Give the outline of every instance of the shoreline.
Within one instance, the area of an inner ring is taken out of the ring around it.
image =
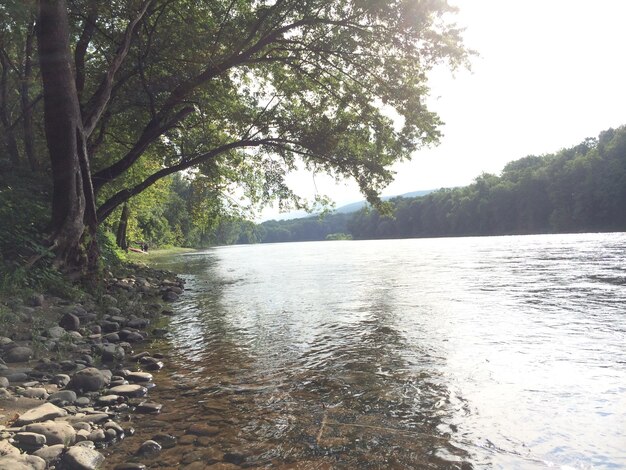
[[[44,293],[35,293],[24,299],[17,295],[2,299],[0,345],[0,469],[81,469],[114,468],[118,470],[137,470],[145,468],[141,460],[158,454],[171,437],[166,435],[140,443],[134,455],[123,458],[129,462],[108,467],[101,449],[108,449],[107,454],[115,454],[115,445],[136,432],[128,423],[141,422],[141,417],[159,414],[163,405],[151,401],[149,391],[155,384],[151,373],[162,368],[165,355],[153,352],[153,342],[167,335],[167,317],[173,315],[167,304],[176,300],[183,292],[185,282],[173,273],[139,265],[124,265],[122,273],[111,274],[88,293],[83,292],[79,301]]]

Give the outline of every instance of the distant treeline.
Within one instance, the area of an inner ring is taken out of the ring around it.
[[[335,214],[324,217],[312,217],[283,221],[269,221],[253,227],[248,223],[234,220],[224,222],[234,229],[237,224],[246,229],[236,235],[236,230],[221,230],[230,233],[228,239],[215,240],[219,243],[262,243],[321,240],[348,237],[360,239],[516,234],[597,231],[626,231],[626,126],[602,132],[598,138],[590,138],[574,147],[543,156],[530,156],[508,163],[500,176],[484,173],[469,186],[451,189],[442,189],[421,197],[391,199],[392,216],[384,216],[374,209],[366,209],[350,214]]]
[[[218,198],[210,196],[204,186],[176,175],[171,179],[132,200],[128,230],[130,239],[146,241],[152,246],[172,245],[198,247],[217,245],[306,241],[349,238],[361,239],[485,235],[595,231],[626,231],[626,126],[605,131],[596,139],[588,139],[574,147],[543,156],[529,156],[508,164],[500,175],[482,174],[470,186],[434,191],[424,196],[397,198],[388,201],[391,215],[381,215],[377,210],[368,208],[352,213],[340,213],[256,224],[239,216],[226,215],[221,207],[212,205]],[[116,231],[113,223],[110,231]]]

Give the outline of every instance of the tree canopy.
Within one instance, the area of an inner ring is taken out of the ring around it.
[[[167,175],[186,170],[204,176],[216,194],[238,193],[254,204],[274,200],[302,203],[285,181],[286,174],[298,167],[355,179],[368,199],[375,202],[379,191],[391,180],[390,165],[440,137],[438,117],[426,107],[427,74],[436,64],[466,65],[468,55],[450,15],[454,10],[443,0],[257,0],[123,0],[104,3],[96,0],[41,0],[36,3],[10,0],[0,7],[3,35],[0,44],[4,80],[0,113],[5,129],[28,119],[36,121],[22,127],[31,134],[20,144],[15,132],[4,135],[7,152],[17,164],[29,141],[42,145],[42,123],[48,131],[46,141],[55,183],[53,202],[53,233],[62,233],[70,218],[74,225],[82,213],[84,226],[98,225],[123,203]],[[85,202],[70,210],[57,193],[68,194],[71,184],[61,179],[79,180]],[[39,68],[34,67],[37,51],[32,47],[34,19],[39,41]],[[20,94],[11,92],[10,82],[27,82],[30,88]],[[38,104],[43,94],[45,114]],[[75,163],[67,170],[71,153]]]

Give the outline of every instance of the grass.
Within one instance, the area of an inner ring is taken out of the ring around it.
[[[172,247],[170,248],[166,248],[151,250],[146,253],[139,253],[130,251],[127,253],[127,257],[128,261],[135,263],[139,263],[150,264],[156,261],[161,258],[166,257],[171,255],[187,253],[191,252],[196,251],[195,249],[178,247]]]

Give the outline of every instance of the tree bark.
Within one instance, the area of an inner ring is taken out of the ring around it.
[[[30,99],[30,85],[32,78],[32,64],[33,42],[35,34],[35,21],[33,20],[30,25],[27,34],[24,55],[24,60],[22,81],[21,88],[21,97],[23,120],[23,131],[24,149],[32,172],[36,172],[38,168],[38,164],[34,148],[33,113],[33,104]]]
[[[51,228],[51,242],[55,252],[57,266],[68,269],[85,268],[88,262],[87,252],[80,247],[84,234],[88,235],[87,245],[95,247],[96,218],[93,192],[86,150],[86,142],[70,55],[68,18],[65,0],[40,0],[39,8],[38,35],[39,51],[44,94],[44,114],[45,130],[52,170],[53,187]]]
[[[12,162],[17,167],[20,163],[20,155],[11,120],[9,110],[9,71],[10,65],[7,58],[2,51],[0,54],[0,65],[1,69],[0,74],[0,122],[3,132],[6,151]]]
[[[128,247],[127,234],[127,229],[129,214],[129,210],[128,205],[126,202],[123,206],[117,232],[116,240],[117,246],[126,251]]]

